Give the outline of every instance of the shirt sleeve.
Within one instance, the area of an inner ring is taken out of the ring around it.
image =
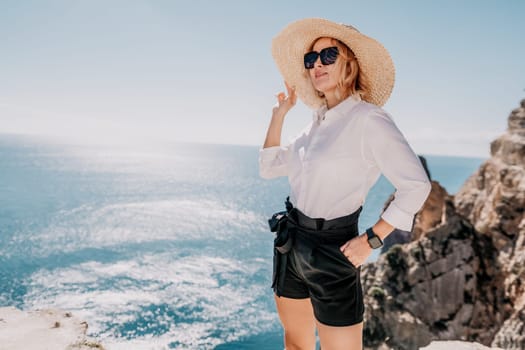
[[[411,232],[414,216],[424,203],[431,189],[430,181],[419,159],[389,115],[381,109],[369,114],[365,120],[362,144],[363,158],[373,162],[396,189],[394,200],[388,206],[380,217],[396,228]]]
[[[267,179],[275,178],[281,176],[288,176],[288,167],[292,145],[287,146],[276,146],[264,148],[260,149],[259,154],[259,172],[261,177]]]

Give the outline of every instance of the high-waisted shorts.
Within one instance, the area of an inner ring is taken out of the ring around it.
[[[287,214],[293,219],[295,228],[290,229],[293,233],[293,245],[291,250],[287,253],[288,257],[281,284],[274,289],[278,296],[296,299],[310,298],[316,319],[323,324],[331,326],[347,326],[363,322],[364,307],[362,287],[360,279],[361,268],[356,268],[340,250],[341,245],[360,234],[356,225],[362,207],[347,216],[330,220],[316,219],[310,218],[295,208]],[[279,254],[275,249],[273,254]]]

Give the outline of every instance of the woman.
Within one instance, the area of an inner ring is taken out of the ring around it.
[[[315,349],[315,329],[317,329],[322,350],[349,349],[362,349],[362,337],[364,306],[360,275],[361,266],[374,249],[380,248],[383,240],[394,228],[411,231],[413,215],[420,209],[430,190],[430,183],[418,158],[390,117],[381,107],[387,100],[393,88],[395,70],[387,50],[375,40],[362,34],[354,28],[322,19],[305,19],[290,24],[272,42],[272,54],[285,81],[288,95],[279,92],[259,161],[261,176],[265,178],[288,176],[291,190],[287,208],[288,214],[279,229],[277,242],[289,236],[288,244],[276,243],[274,266],[274,282],[275,300],[280,319],[284,327],[286,349]],[[367,193],[382,173],[396,187],[395,198],[373,226],[360,235],[357,226],[357,220]],[[313,121],[288,145],[280,146],[281,131],[285,116],[295,104],[297,97],[314,110]]]

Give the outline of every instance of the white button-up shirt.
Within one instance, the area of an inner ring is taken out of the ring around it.
[[[430,191],[430,182],[419,159],[393,121],[390,115],[381,108],[353,97],[349,97],[331,109],[323,107],[316,111],[312,122],[287,146],[277,146],[261,149],[259,158],[260,174],[263,178],[274,178],[280,176],[288,176],[291,190],[290,201],[305,214],[313,218],[331,219],[351,214],[363,204],[369,190],[383,173],[396,189],[395,198],[381,215],[384,220],[396,228],[408,231],[412,230],[413,216],[422,206]]]

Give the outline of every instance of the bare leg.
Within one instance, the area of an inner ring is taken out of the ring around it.
[[[285,346],[286,350],[314,350],[316,345],[315,332],[315,320],[311,303],[310,298],[302,299],[294,299],[274,296],[279,316],[284,329],[285,337]]]
[[[328,326],[316,321],[322,350],[362,350],[362,344],[363,322],[354,325],[343,327]]]

